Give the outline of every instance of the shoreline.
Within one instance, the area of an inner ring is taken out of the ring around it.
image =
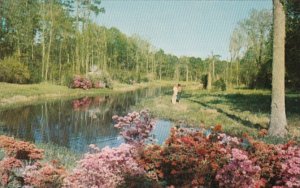
[[[65,86],[56,85],[48,83],[34,84],[25,85],[4,83],[0,83],[0,110],[4,110],[8,109],[22,106],[34,103],[37,103],[45,101],[63,99],[71,99],[79,97],[100,95],[109,94],[113,94],[132,91],[149,87],[163,87],[172,86],[173,82],[171,81],[151,81],[153,82],[141,83],[131,85],[118,83],[114,83],[114,89],[108,89],[107,88],[101,89],[91,89],[87,90],[79,89],[72,89]]]

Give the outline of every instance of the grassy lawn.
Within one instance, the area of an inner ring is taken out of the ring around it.
[[[193,126],[198,126],[211,127],[220,123],[226,133],[234,135],[239,135],[246,133],[255,137],[258,137],[258,131],[261,129],[268,129],[271,99],[271,92],[266,90],[234,90],[223,92],[210,92],[203,90],[186,88],[182,96],[182,100],[177,104],[173,105],[171,102],[171,91],[164,96],[158,97],[154,99],[146,99],[133,109],[138,110],[146,107],[151,111],[153,115],[159,118],[168,119],[180,124],[184,123]],[[288,122],[289,138],[287,138],[300,141],[300,94],[288,93],[286,96],[286,110]]]
[[[153,82],[143,83],[131,85],[118,83],[114,83],[114,89],[91,89],[87,90],[79,89],[71,89],[65,86],[56,85],[48,83],[32,84],[21,85],[19,84],[11,84],[0,82],[0,110],[9,108],[13,108],[17,106],[22,106],[22,105],[35,103],[41,101],[50,100],[54,100],[60,98],[74,98],[84,96],[89,96],[114,93],[129,91],[141,88],[148,87],[168,86],[173,83],[166,81],[159,82],[158,80]]]

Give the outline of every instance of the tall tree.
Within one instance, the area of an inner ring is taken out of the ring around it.
[[[270,39],[270,35],[272,26],[272,16],[271,11],[266,10],[256,11],[258,10],[253,10],[250,15],[250,17],[245,19],[240,22],[233,32],[231,36],[230,47],[231,57],[236,66],[234,74],[236,75],[236,82],[238,85],[240,81],[244,81],[246,80],[251,88],[256,87],[261,82],[258,78],[259,71],[262,69],[269,60],[268,51],[269,47],[267,44]]]
[[[284,10],[283,3],[279,0],[273,0],[274,10],[273,9],[274,19],[274,31],[273,52],[272,89],[271,116],[269,131],[269,134],[273,136],[284,137],[287,133],[286,127],[287,123],[285,109],[285,35],[286,37],[285,30],[286,18]]]

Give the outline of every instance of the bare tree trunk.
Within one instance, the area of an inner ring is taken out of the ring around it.
[[[186,65],[186,82],[188,82],[189,78],[188,80],[189,74],[189,72],[188,65]]]
[[[62,50],[62,41],[60,41],[59,54],[59,77],[61,85],[62,83],[62,76],[61,78],[62,64],[61,56]]]
[[[282,3],[278,0],[273,0],[274,8],[274,34],[273,53],[273,57],[272,80],[272,93],[271,112],[270,125],[269,130],[269,134],[273,136],[284,137],[287,133],[286,127],[287,123],[285,109],[285,14]]]
[[[45,68],[45,23],[43,23],[42,28],[42,80],[44,80]],[[45,22],[45,5],[43,2],[42,7],[42,21]]]
[[[212,81],[210,72],[208,72],[207,79],[207,87],[206,88],[207,90],[211,90],[212,86]]]
[[[103,64],[104,64],[103,68],[106,72],[107,68],[107,41],[106,32],[104,29],[104,53],[103,51],[104,55]]]
[[[239,58],[237,58],[236,61],[236,72],[237,70],[236,75],[236,83],[238,88],[239,86]]]
[[[51,19],[49,36],[49,42],[47,55],[45,75],[45,79],[47,82],[48,78],[49,65],[50,59],[51,47],[52,43],[53,27],[53,22],[54,22],[53,18],[53,14],[52,3],[50,5],[50,13]]]
[[[212,82],[216,81],[215,80],[215,65],[214,58],[212,61]],[[215,57],[211,57],[213,58]]]
[[[146,70],[147,76],[149,72],[148,73],[149,65],[149,52],[147,50],[147,55],[146,68],[147,72]]]

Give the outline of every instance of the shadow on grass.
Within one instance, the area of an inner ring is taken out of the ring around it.
[[[261,113],[268,114],[271,112],[271,95],[269,94],[201,94],[199,95],[195,95],[194,97],[198,98],[200,102],[202,97],[203,98],[210,96],[215,98],[214,99],[210,101],[207,102],[208,105],[220,104],[225,103],[228,107],[229,105],[231,109],[235,111],[248,111],[255,114],[257,113]],[[293,114],[300,115],[300,94],[287,94],[285,98],[286,106],[286,113],[289,114]],[[187,96],[188,99],[191,96]]]
[[[258,123],[253,122],[247,119],[240,117],[239,114],[247,111],[253,114],[260,114],[269,115],[271,111],[271,94],[253,93],[236,93],[232,94],[218,93],[196,93],[198,94],[188,95],[182,96],[188,99],[193,102],[197,103],[205,107],[212,108],[232,119],[248,127],[259,129],[266,128],[265,126]],[[288,116],[293,115],[300,116],[300,94],[286,94],[285,100],[286,102],[286,112]],[[230,111],[226,110],[230,108]]]
[[[215,110],[217,110],[217,112],[221,113],[234,120],[241,123],[241,124],[251,128],[260,129],[265,128],[263,127],[259,124],[255,124],[250,121],[246,120],[243,119],[238,116],[226,112],[220,108],[218,108],[214,107]],[[199,104],[205,107],[210,108],[211,108],[211,106],[205,103],[195,100],[191,100],[191,101]]]

